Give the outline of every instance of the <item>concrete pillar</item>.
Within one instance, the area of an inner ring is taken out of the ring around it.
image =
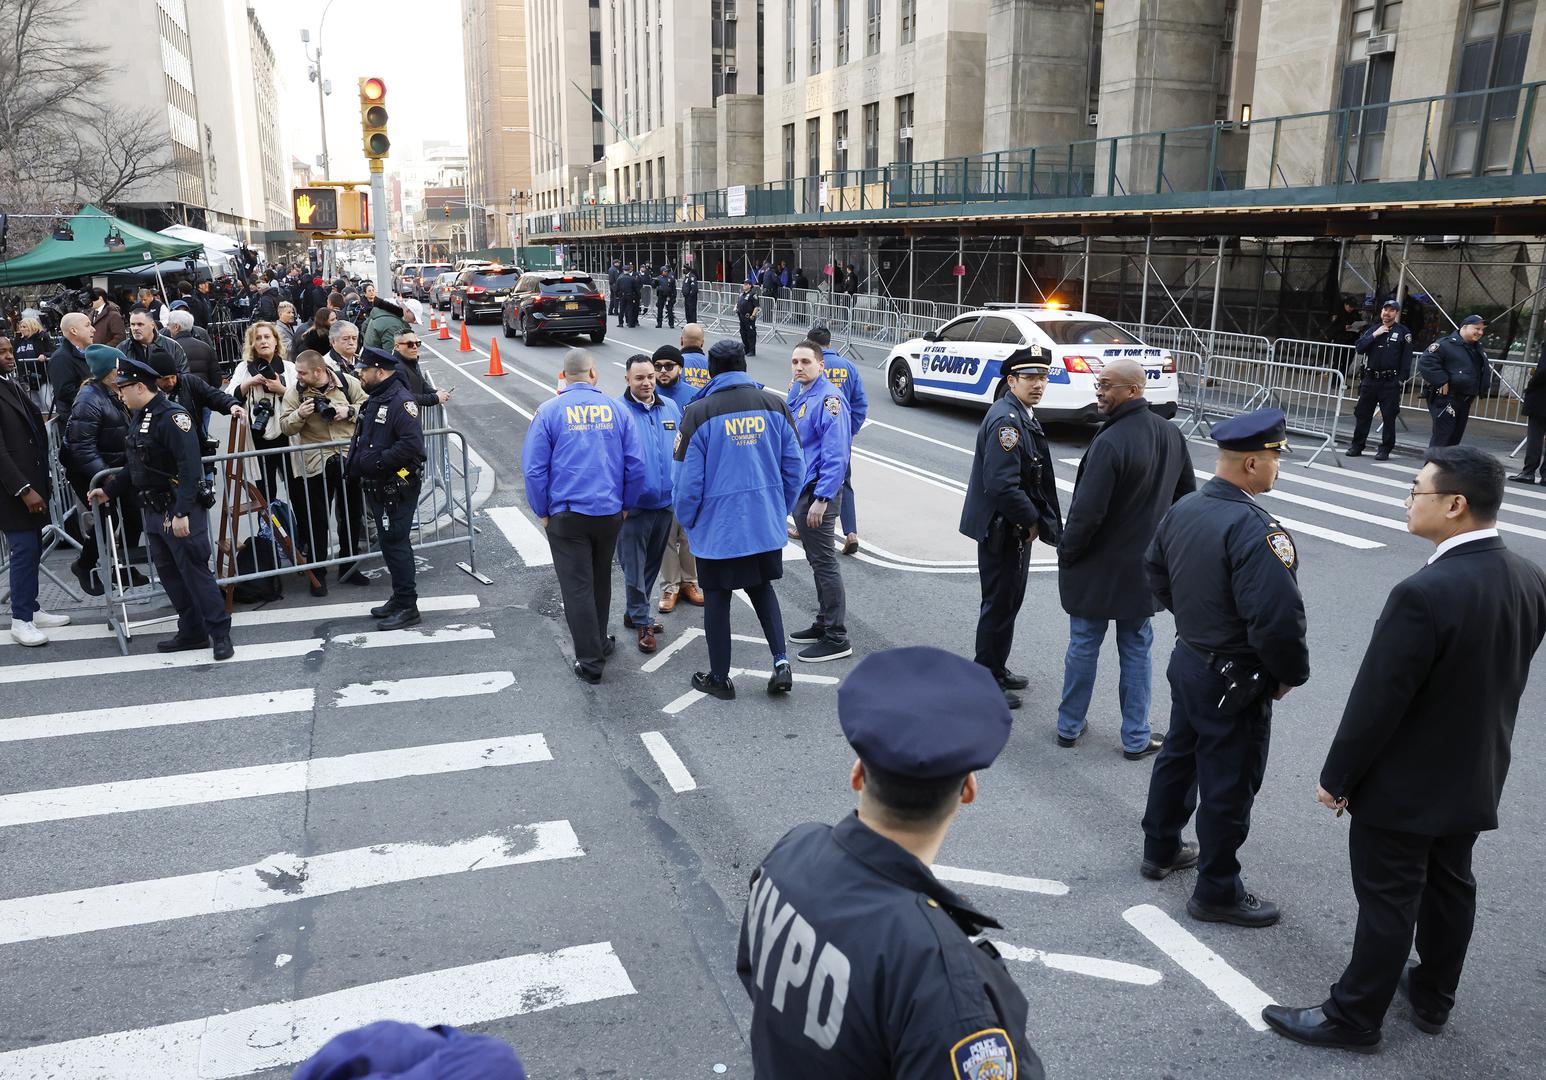
[[[1085,0],[991,0],[988,17],[983,127],[983,150],[991,152],[1072,142],[1089,137],[1087,75],[1090,55],[1091,5]]]

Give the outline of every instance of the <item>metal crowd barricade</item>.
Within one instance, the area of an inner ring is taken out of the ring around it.
[[[1287,432],[1321,440],[1302,464],[1308,466],[1329,449],[1333,450],[1344,403],[1345,379],[1343,372],[1333,367],[1312,366],[1274,361],[1267,368],[1268,395],[1250,408],[1273,406],[1284,410]],[[1340,468],[1341,462],[1334,455],[1333,460]]]
[[[1353,346],[1330,342],[1280,338],[1273,341],[1271,347],[1271,357],[1274,361],[1311,367],[1329,367],[1341,371],[1345,381],[1352,379],[1359,361],[1358,355]]]
[[[1252,409],[1269,394],[1267,367],[1265,363],[1247,358],[1193,353],[1200,360],[1201,370],[1193,403],[1193,421],[1188,435],[1196,434],[1209,426],[1213,420],[1224,419]]]
[[[1201,396],[1204,384],[1205,366],[1202,356],[1198,352],[1183,350],[1168,350],[1176,364],[1178,419],[1183,411],[1188,415],[1180,424],[1184,435],[1189,438],[1201,427],[1205,420],[1201,404]]]
[[[380,556],[379,540],[370,524],[368,507],[359,486],[343,476],[342,459],[336,477],[325,471],[311,479],[300,475],[300,456],[307,451],[331,452],[348,449],[348,439],[215,454],[204,458],[206,472],[216,472],[217,504],[208,511],[213,571],[221,587],[361,563]],[[414,551],[466,544],[468,565],[475,570],[475,530],[472,524],[472,486],[467,441],[460,431],[438,424],[425,430],[427,460],[411,538]],[[170,616],[132,622],[128,608],[148,603],[161,593],[154,565],[132,540],[135,527],[124,528],[109,506],[96,505],[92,515],[101,540],[98,567],[107,619],[124,654],[135,628]],[[104,470],[91,480],[92,488],[100,487],[119,470]],[[132,504],[122,506],[122,517],[138,519],[141,511]],[[135,585],[130,567],[140,570],[148,584]]]
[[[84,519],[67,478],[60,456],[64,418],[52,417],[45,424],[51,490],[46,521],[42,529],[39,573],[64,591],[73,599],[79,599],[79,590],[56,575],[47,564],[48,557],[62,545],[79,551],[83,544],[69,532],[68,524],[73,520],[80,528]],[[10,594],[8,576],[11,554],[3,533],[0,533],[0,601],[8,600]]]
[[[1218,352],[1233,357],[1268,362],[1273,356],[1273,344],[1263,336],[1200,329],[1188,326],[1178,327],[1165,325],[1123,322],[1114,323],[1132,334],[1149,346],[1174,350],[1196,351],[1206,358]]]

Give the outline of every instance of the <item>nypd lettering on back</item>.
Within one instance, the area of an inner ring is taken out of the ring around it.
[[[564,407],[565,421],[569,431],[610,427],[614,421],[614,411],[611,404],[597,404],[571,405]]]
[[[748,446],[756,445],[767,429],[767,418],[761,415],[752,415],[748,416],[727,416],[723,420],[725,434],[735,445]]]
[[[779,889],[765,869],[753,885],[746,918],[748,954],[755,964],[755,983],[759,991],[765,990],[771,960],[773,975],[767,1001],[778,1012],[785,1013],[787,1004],[798,1017],[799,998],[790,991],[804,992],[804,1034],[823,1049],[832,1049],[841,1033],[852,965],[847,957],[833,942],[819,943],[815,930],[787,901],[781,901]]]

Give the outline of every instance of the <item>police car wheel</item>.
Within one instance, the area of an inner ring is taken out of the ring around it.
[[[595,331],[590,334],[590,338],[593,344],[598,345],[602,344],[604,341],[606,336],[604,331]]]
[[[915,403],[916,397],[910,372],[905,361],[897,360],[892,366],[888,375],[888,387],[892,401],[901,406],[909,406]]]

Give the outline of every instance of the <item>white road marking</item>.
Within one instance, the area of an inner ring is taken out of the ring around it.
[[[379,844],[309,856],[279,852],[248,866],[18,898],[0,901],[0,945],[266,907],[377,886],[534,862],[583,857],[584,851],[569,822],[561,820],[511,826],[490,834],[445,844],[403,842]]]
[[[484,511],[499,529],[526,566],[549,566],[553,564],[551,549],[545,533],[533,522],[521,508],[514,506],[485,507]]]
[[[237,628],[294,623],[316,623],[338,619],[368,616],[376,601],[284,607],[232,613],[232,625]],[[62,627],[48,630],[50,641],[110,639],[115,636],[105,622]],[[479,608],[480,598],[472,594],[419,598],[418,605],[421,612],[437,612]],[[175,633],[175,615],[169,615],[129,625],[131,635],[135,637]],[[14,643],[8,634],[0,637],[0,646]]]
[[[701,627],[689,627],[663,649],[660,650],[642,664],[640,670],[647,673],[654,672],[664,665],[674,654],[685,647],[696,638],[703,637],[705,633]]]
[[[508,366],[502,365],[507,374],[513,374],[525,380],[555,396],[560,392],[555,385],[545,383],[523,371],[515,360]],[[489,356],[489,350],[482,348],[474,341],[469,341],[473,351],[486,358]],[[557,372],[553,375],[556,381]]]
[[[1020,876],[936,864],[931,869],[940,880],[979,885],[1024,892],[1056,896],[1066,895],[1070,888],[1061,881]]]
[[[543,735],[534,734],[429,745],[220,770],[117,781],[73,787],[33,790],[0,795],[0,827],[122,813],[299,792],[415,776],[422,776],[553,760]]]
[[[1370,462],[1371,467],[1403,473],[1406,477],[1403,487],[1409,486],[1422,467],[1422,462],[1413,462],[1405,464],[1393,462]],[[1537,501],[1546,500],[1546,492],[1534,490],[1527,486],[1515,483],[1508,483],[1505,490],[1505,499],[1515,496]],[[1517,472],[1522,466],[1517,467],[1504,460],[1504,469]]]
[[[159,703],[147,706],[134,706],[42,714],[0,720],[0,742],[46,738],[308,712],[316,707],[318,697],[311,688]],[[335,708],[493,694],[516,683],[513,671],[438,676],[351,684],[340,688],[329,703]]]
[[[1355,471],[1317,463],[1310,468],[1329,471],[1344,477],[1351,475],[1367,482],[1402,491],[1402,498],[1395,502],[1404,507],[1404,499],[1411,486],[1411,480],[1398,480],[1394,478]],[[1538,493],[1519,492],[1514,484],[1505,489],[1505,500],[1501,508],[1501,512],[1510,512],[1538,518],[1546,518],[1546,511],[1523,506],[1510,506],[1507,501],[1507,495],[1530,494],[1537,498],[1546,498]]]
[[[658,731],[641,732],[640,739],[669,784],[676,793],[681,793],[696,790],[698,786],[683,761],[662,733]]]
[[[840,678],[828,676],[811,675],[792,670],[793,681],[797,683],[805,683],[817,685],[836,685],[841,682]],[[731,668],[731,676],[744,675],[763,678],[771,678],[773,673],[769,670]],[[759,638],[758,644],[762,644]]]
[[[1405,531],[1405,497],[1397,498],[1391,495],[1333,483],[1310,476],[1285,471],[1280,474],[1280,479],[1307,486],[1353,496],[1368,501],[1398,508],[1402,511],[1401,528]],[[1497,527],[1502,531],[1539,538],[1546,538],[1546,531],[1499,520]],[[1539,518],[1546,518],[1546,511],[1517,507],[1502,507],[1508,512]],[[1383,478],[1370,476],[1369,481],[1392,483]]]
[[[428,350],[445,363],[448,367],[462,375],[466,376],[473,384],[492,396],[530,422],[534,417],[534,413],[526,409],[485,382],[480,377],[472,375],[464,370],[432,346]]]
[[[872,418],[867,418],[863,427],[875,426],[889,430],[969,456],[975,456],[975,450],[951,443],[876,420]]]
[[[993,940],[993,945],[1006,960],[1041,964],[1048,968],[1132,985],[1151,986],[1162,981],[1162,974],[1155,969],[1102,958],[1073,954],[1052,953]]]
[[[50,1077],[54,1080],[143,1080],[147,1077],[198,1077],[202,1080],[223,1080],[296,1063],[311,1055],[332,1036],[385,1017],[422,1025],[446,1023],[465,1027],[523,1014],[638,993],[609,941],[541,953],[520,955],[358,986],[313,997],[277,1003],[160,1026],[99,1035],[0,1054],[0,1077]]]
[[[1264,1007],[1274,1003],[1273,999],[1159,908],[1145,904],[1124,910],[1123,918],[1202,984],[1257,1031],[1266,1031],[1267,1027],[1260,1014]]]
[[[895,460],[855,447],[852,451],[853,455],[894,472],[899,473],[912,479],[958,495],[965,494],[968,485],[927,471],[906,465]]]
[[[698,701],[705,699],[708,695],[696,690],[689,690],[663,707],[662,712],[671,715],[676,715]]]
[[[348,635],[340,635],[330,639],[330,644],[350,648],[370,649],[399,647],[405,645],[440,644],[463,641],[486,640],[496,637],[492,628],[480,626],[448,626],[443,628],[425,629],[411,628],[388,631],[377,631]]]
[[[240,662],[292,658],[323,649],[326,642],[320,638],[237,645],[233,658],[216,664],[208,649],[191,652],[167,654],[146,654],[44,662],[6,666],[0,669],[7,683],[160,671],[200,666],[225,666]]]

